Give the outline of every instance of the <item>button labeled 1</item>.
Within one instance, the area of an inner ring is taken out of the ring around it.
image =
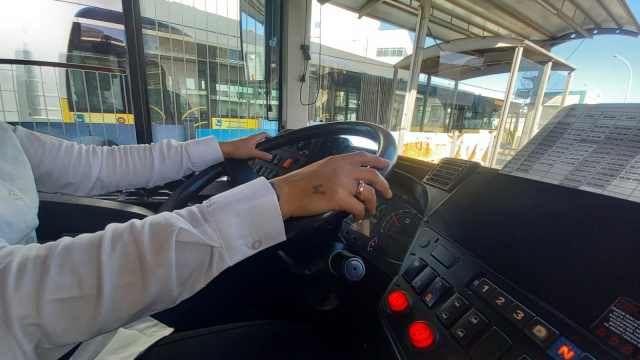
[[[492,295],[496,292],[497,288],[496,286],[485,278],[482,278],[476,285],[473,289],[474,293],[475,293],[479,296],[485,300],[489,299]]]

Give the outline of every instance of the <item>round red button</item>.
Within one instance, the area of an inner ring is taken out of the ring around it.
[[[434,335],[427,323],[423,322],[415,322],[409,326],[409,337],[412,344],[417,347],[421,348],[425,348],[431,345],[434,341]]]
[[[394,291],[388,295],[388,299],[387,299],[389,307],[392,311],[397,312],[405,310],[409,306],[409,302],[405,293],[401,291]]]

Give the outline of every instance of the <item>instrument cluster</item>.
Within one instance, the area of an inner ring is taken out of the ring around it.
[[[422,216],[419,210],[420,207],[416,200],[394,189],[394,196],[390,199],[386,199],[378,195],[376,213],[372,215],[366,215],[364,219],[357,221],[351,216],[345,219],[341,232],[343,239],[362,256],[366,257],[391,275],[395,274],[400,266],[409,247],[422,221]]]

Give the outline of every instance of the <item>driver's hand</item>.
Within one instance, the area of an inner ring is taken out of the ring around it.
[[[335,210],[349,211],[358,221],[364,217],[366,211],[373,215],[376,210],[376,189],[386,198],[391,198],[392,193],[387,182],[375,168],[385,168],[391,165],[389,161],[365,152],[358,152],[344,155],[330,157],[284,176],[274,179],[270,181],[279,198],[280,208],[283,220],[292,217],[316,215]],[[360,179],[367,184],[362,194],[357,199],[355,195]],[[365,168],[361,166],[370,166],[373,168]]]
[[[272,136],[265,132],[264,132],[243,138],[227,142],[220,142],[219,145],[225,159],[254,159],[256,158],[267,161],[271,160],[272,156],[268,153],[256,150],[255,148],[258,143],[265,139],[271,138]]]

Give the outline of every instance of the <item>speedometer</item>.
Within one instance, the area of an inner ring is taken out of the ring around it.
[[[419,227],[419,214],[412,210],[401,210],[393,213],[387,218],[383,224],[381,231],[407,244],[410,244]]]

